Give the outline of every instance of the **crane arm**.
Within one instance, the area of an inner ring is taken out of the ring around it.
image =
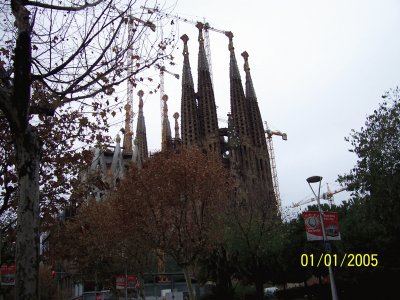
[[[285,133],[279,132],[281,131],[273,131],[268,129],[265,131],[267,134],[267,136],[269,139],[272,138],[273,135],[281,136],[283,140],[287,140],[287,134]]]
[[[164,12],[161,11],[157,8],[151,8],[143,6],[141,6],[142,9],[146,9],[149,13],[156,13],[165,17],[179,20],[190,24],[197,25],[198,23],[202,23],[203,22],[196,21],[181,17],[178,15],[171,14]],[[207,21],[204,25],[204,29],[207,30],[215,31],[216,32],[225,34],[229,31],[220,30],[210,26],[208,22]]]
[[[204,29],[207,30],[209,30],[224,34],[225,34],[229,31],[226,31],[214,28],[214,27],[209,26],[209,24],[207,21],[204,25]]]
[[[148,20],[143,20],[134,16],[130,14],[128,14],[128,18],[136,21],[144,25],[149,27],[154,33],[156,29],[156,25],[155,24]],[[114,7],[118,12],[122,14],[124,12],[119,9],[118,8]]]
[[[341,188],[332,192],[331,191],[327,191],[329,192],[323,194],[322,198],[325,199],[329,199],[333,197],[333,195],[334,195],[343,191],[347,190],[348,187],[347,186],[342,188]]]
[[[292,203],[292,207],[291,205],[292,208],[298,207],[305,204],[315,201],[316,201],[316,198],[309,198],[311,199],[306,199],[298,202],[296,203]]]
[[[331,200],[334,194],[340,193],[341,192],[347,190],[348,186],[341,188],[332,192],[330,191],[323,193],[320,199],[327,200]],[[316,201],[316,198],[312,198],[304,200],[296,203],[293,203],[291,207],[294,208],[311,202]]]
[[[142,25],[148,26],[154,33],[156,29],[156,25],[150,21],[148,19],[147,21],[141,20],[141,19],[130,15],[129,18],[130,18],[138,22],[144,24]]]

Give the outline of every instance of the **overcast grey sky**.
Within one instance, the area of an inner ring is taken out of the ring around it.
[[[328,182],[332,191],[340,186],[336,183],[337,175],[345,173],[353,167],[356,161],[355,155],[349,152],[350,144],[344,141],[352,129],[360,129],[368,115],[375,109],[386,91],[399,85],[400,75],[400,41],[399,37],[400,21],[400,2],[395,0],[264,0],[249,1],[215,0],[189,1],[181,0],[176,3],[171,0],[166,6],[174,9],[173,13],[192,20],[207,20],[212,27],[233,32],[236,55],[241,70],[243,70],[243,60],[240,54],[245,50],[250,54],[249,61],[253,80],[263,120],[268,122],[271,129],[287,132],[288,141],[283,141],[278,137],[274,137],[275,154],[283,207],[312,196],[305,179],[313,174],[323,176],[323,193]],[[228,40],[223,34],[210,32],[210,37],[214,86],[219,118],[225,118],[229,109],[229,63]],[[150,149],[160,149],[159,95],[147,96],[144,109]],[[165,75],[165,91],[169,96],[169,117],[173,128],[172,114],[176,111],[180,112],[180,82],[169,75]],[[191,25],[180,22],[178,37],[185,33],[189,35],[189,50],[193,76],[196,81],[197,54],[198,50],[197,29]],[[182,42],[178,41],[179,48],[175,53],[177,65],[168,69],[180,75],[182,68]],[[340,193],[335,196],[336,204],[347,199],[348,194]]]

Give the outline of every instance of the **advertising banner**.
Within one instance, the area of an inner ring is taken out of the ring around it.
[[[127,278],[127,288],[130,289],[138,288],[138,283],[137,276],[135,275],[128,275]],[[125,289],[125,275],[116,275],[116,289]]]
[[[305,224],[305,228],[308,242],[309,241],[323,240],[322,228],[320,220],[320,213],[317,211],[309,211],[307,212],[303,212],[303,216]],[[340,235],[339,226],[338,216],[337,212],[324,212],[323,215],[326,236],[328,240],[339,240],[341,239]]]
[[[1,285],[5,286],[14,285],[15,285],[15,276],[16,268],[14,263],[12,263],[8,265],[6,264],[2,264],[1,267]]]

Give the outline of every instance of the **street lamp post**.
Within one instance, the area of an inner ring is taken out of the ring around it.
[[[329,246],[325,230],[325,228],[323,216],[323,211],[320,205],[320,192],[322,177],[320,176],[313,176],[306,179],[314,195],[317,200],[317,204],[319,212],[321,226],[322,230],[324,245],[326,252],[329,253],[331,251]],[[328,266],[330,281],[331,290],[332,296],[332,300],[338,300],[338,297],[335,282],[331,264],[328,265]],[[311,185],[311,183],[319,183],[318,191],[318,195],[317,196],[315,192]]]

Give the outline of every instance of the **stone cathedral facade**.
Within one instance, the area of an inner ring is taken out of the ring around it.
[[[270,161],[262,120],[253,84],[251,78],[247,52],[243,52],[245,77],[245,90],[243,87],[233,44],[233,36],[231,32],[225,34],[229,37],[230,69],[229,73],[230,85],[230,104],[231,112],[228,116],[228,128],[219,128],[213,86],[207,60],[202,31],[204,26],[198,23],[199,37],[198,68],[197,72],[198,80],[197,93],[195,89],[189,60],[188,43],[189,39],[186,34],[181,37],[184,45],[183,52],[184,61],[183,66],[181,108],[181,137],[183,146],[197,146],[208,152],[213,152],[219,155],[231,172],[240,181],[236,196],[238,201],[261,200],[273,211],[277,212],[277,202],[274,192]]]
[[[239,184],[235,197],[237,201],[263,201],[273,213],[277,214],[277,201],[274,192],[270,161],[263,124],[250,72],[248,52],[243,52],[245,79],[245,88],[243,86],[233,44],[233,33],[225,33],[229,39],[228,49],[230,56],[229,80],[230,88],[230,106],[231,112],[228,116],[228,126],[224,128],[219,128],[214,90],[205,50],[203,34],[203,26],[200,22],[197,26],[199,30],[198,42],[199,44],[197,77],[197,89],[195,89],[190,63],[188,47],[189,38],[186,34],[181,37],[183,44],[183,62],[181,94],[181,114],[174,113],[175,125],[175,133],[173,138],[168,117],[167,95],[163,95],[164,107],[164,113],[162,123],[162,150],[183,146],[189,147],[193,146],[200,147],[204,152],[218,154],[226,166],[237,179]],[[105,179],[112,186],[122,177],[128,161],[132,160],[139,165],[149,158],[143,109],[143,92],[139,90],[139,109],[136,134],[132,148],[132,141],[124,140],[124,146],[120,146],[121,139],[117,137],[115,146],[113,151],[102,151],[96,148],[91,170],[101,169]],[[180,115],[180,122],[180,135],[178,120]]]

